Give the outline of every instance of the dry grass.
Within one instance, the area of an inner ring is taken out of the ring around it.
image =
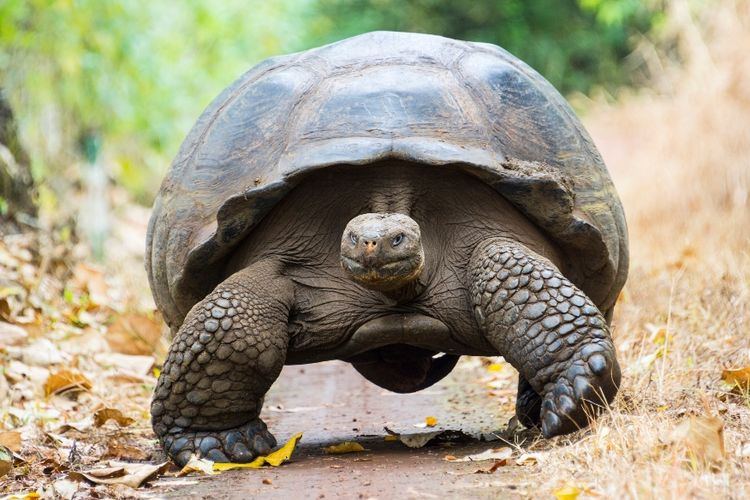
[[[594,424],[592,433],[578,442],[557,450],[543,489],[549,491],[567,480],[589,485],[607,497],[657,498],[747,498],[750,494],[750,456],[739,456],[750,439],[750,401],[747,395],[729,394],[720,377],[723,368],[750,366],[750,128],[750,3],[725,1],[702,11],[700,25],[691,20],[684,2],[672,2],[670,18],[687,64],[678,72],[666,71],[658,85],[667,92],[630,97],[614,105],[599,104],[587,118],[587,125],[606,160],[624,203],[629,226],[631,246],[631,272],[614,319],[614,334],[625,373],[621,394],[612,412]],[[727,458],[713,465],[689,459],[684,446],[668,444],[672,430],[690,415],[717,416],[723,423]]]

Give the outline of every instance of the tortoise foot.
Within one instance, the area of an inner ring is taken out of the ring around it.
[[[176,430],[170,432],[163,440],[166,451],[180,467],[184,466],[193,454],[215,462],[228,462],[245,463],[250,462],[259,456],[268,454],[276,445],[276,439],[267,429],[266,424],[259,418],[240,426],[222,431],[181,432]]]
[[[546,438],[573,432],[587,426],[594,418],[604,410],[608,402],[612,400],[617,392],[620,379],[618,366],[612,351],[597,343],[590,343],[578,353],[580,357],[571,364],[544,395],[541,412],[541,426],[543,434]]]

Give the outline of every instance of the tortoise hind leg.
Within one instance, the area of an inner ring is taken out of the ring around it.
[[[277,443],[259,416],[265,394],[279,374],[284,364],[288,342],[287,321],[293,294],[291,283],[280,277],[271,263],[258,263],[229,277],[190,311],[173,342],[157,384],[151,407],[153,428],[168,454],[180,465],[184,465],[193,453],[221,462],[247,462],[270,451]]]
[[[540,415],[542,402],[541,396],[535,391],[531,385],[523,376],[519,375],[516,405],[516,416],[521,424],[528,428],[539,427],[541,423]]]

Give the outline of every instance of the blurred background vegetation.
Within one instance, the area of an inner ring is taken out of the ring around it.
[[[29,191],[44,211],[66,210],[69,197],[93,184],[93,197],[101,196],[101,185],[122,187],[129,197],[148,207],[165,171],[192,123],[214,96],[246,70],[266,56],[300,50],[367,31],[379,29],[426,32],[501,45],[533,66],[566,95],[591,93],[598,90],[613,96],[620,87],[638,85],[643,75],[642,59],[631,57],[643,40],[655,38],[664,23],[665,0],[412,0],[224,0],[217,2],[206,0],[0,0],[0,83],[5,151],[0,157],[0,214],[28,211]]]

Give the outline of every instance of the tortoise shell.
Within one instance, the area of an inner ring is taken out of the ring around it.
[[[626,279],[628,264],[627,230],[622,207],[604,163],[584,128],[562,96],[539,74],[503,49],[489,44],[464,42],[425,34],[373,32],[307,51],[265,60],[243,75],[209,105],[185,139],[156,197],[147,237],[146,266],[156,303],[173,330],[179,327],[188,311],[220,282],[227,257],[273,207],[310,172],[336,164],[366,165],[390,158],[443,168],[458,168],[482,180],[507,199],[557,243],[569,260],[568,278],[589,295],[605,314],[611,309]]]

